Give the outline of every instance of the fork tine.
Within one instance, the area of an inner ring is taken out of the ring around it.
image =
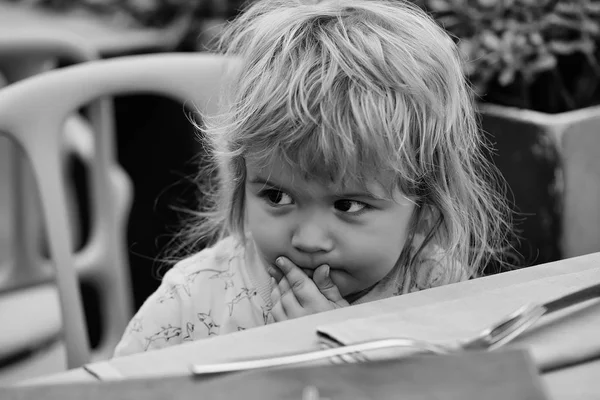
[[[322,336],[320,337],[319,338],[320,348],[323,349],[328,349],[336,347],[337,347],[341,346],[328,338]],[[339,365],[344,363],[344,360],[339,356],[332,356],[334,357],[330,357],[330,361],[334,364]]]
[[[493,350],[498,348],[513,340],[534,324],[545,313],[545,309],[538,305],[531,305],[531,304],[520,308],[505,318],[494,325],[481,331],[475,338],[464,341],[461,346],[465,350]]]
[[[360,352],[356,352],[332,357],[330,359],[334,364],[339,365],[341,364],[365,362],[369,360]],[[322,349],[331,348],[335,348],[342,347],[341,344],[323,335],[319,335],[319,340]]]
[[[363,352],[357,351],[355,352],[347,353],[331,357],[330,360],[335,364],[345,364],[364,363],[372,360]],[[419,345],[418,341],[414,341],[414,345],[405,347],[411,347],[414,349],[420,349],[425,352],[431,352],[441,354],[450,352],[453,350],[446,346],[435,344],[431,344],[423,342]],[[319,340],[322,349],[341,348],[346,346],[326,336],[320,335]]]
[[[399,347],[411,348],[423,352],[430,352],[438,354],[451,353],[453,349],[419,340],[407,338],[389,338],[378,340],[370,341],[322,350],[271,357],[213,364],[195,364],[190,366],[191,372],[196,375],[230,372],[251,369],[290,365],[323,360],[329,360],[333,356],[337,356],[366,351],[376,350]]]
[[[502,346],[515,338],[531,327],[533,325],[545,314],[546,310],[542,307],[538,306],[534,306],[533,308],[525,310],[518,319],[518,320],[503,331],[497,334],[496,338],[493,338],[493,341],[489,347],[489,351]]]

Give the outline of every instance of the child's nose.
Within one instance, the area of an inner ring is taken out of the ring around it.
[[[293,233],[291,243],[297,250],[308,253],[325,252],[330,252],[333,248],[333,240],[325,223],[315,218],[309,220],[305,220],[298,224]]]

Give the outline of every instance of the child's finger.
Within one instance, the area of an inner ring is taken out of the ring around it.
[[[271,278],[271,300],[272,304],[271,313],[275,321],[278,322],[288,319],[282,304],[281,301],[281,293],[279,289],[278,285],[274,278]]]
[[[284,275],[280,269],[276,267],[270,265],[266,268],[268,274],[275,279],[276,283],[279,283],[283,277]]]
[[[316,269],[314,274],[313,279],[316,285],[319,290],[328,300],[341,306],[345,306],[349,304],[342,296],[338,288],[332,280],[330,276],[330,267],[327,265],[321,265]]]
[[[302,305],[309,304],[311,300],[314,301],[315,296],[321,295],[314,282],[298,267],[291,261],[284,257],[278,257],[276,263],[279,268],[285,277],[298,302]],[[282,289],[282,294],[286,293]]]
[[[302,307],[297,298],[295,293],[286,277],[283,277],[278,285],[281,298],[280,301],[287,316],[294,317],[299,316],[303,314]]]

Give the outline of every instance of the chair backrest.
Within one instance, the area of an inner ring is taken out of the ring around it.
[[[11,290],[43,281],[49,277],[48,270],[43,268],[40,258],[40,222],[39,205],[36,201],[36,194],[32,189],[30,172],[18,152],[13,151],[12,142],[2,142],[2,148],[5,156],[2,162],[3,186],[10,189],[1,212],[10,215],[11,221],[3,221],[2,227],[8,228],[11,234],[12,261],[7,265],[3,265],[3,279],[0,279],[0,292]],[[55,68],[58,62],[79,63],[99,59],[98,54],[80,37],[60,31],[39,31],[28,29],[16,29],[8,36],[0,36],[0,63],[1,87]],[[81,143],[89,142],[90,127],[80,125],[81,118],[74,116],[78,120],[65,126],[65,146],[76,153],[86,146]],[[94,130],[111,130],[112,112],[112,104],[107,101],[99,101],[89,106],[91,115],[90,122]],[[14,268],[14,264],[19,264],[19,269]],[[0,238],[6,244],[6,238]]]
[[[61,170],[61,135],[64,122],[73,111],[101,97],[122,94],[147,93],[158,94],[173,98],[206,114],[213,114],[218,110],[217,99],[230,60],[218,55],[198,53],[167,53],[150,55],[130,56],[90,62],[47,72],[10,85],[0,91],[0,132],[14,138],[30,161],[40,194],[51,254],[57,274],[56,279],[59,290],[64,324],[68,367],[77,367],[89,361],[89,350],[77,278],[77,268],[97,280],[100,288],[111,291],[109,296],[103,296],[103,308],[109,317],[120,321],[110,325],[117,328],[109,336],[120,336],[132,314],[129,276],[126,269],[125,226],[127,210],[117,206],[125,203],[113,195],[127,183],[116,163],[111,135],[106,131],[96,132],[91,163],[90,185],[92,202],[90,239],[82,250],[73,256],[64,179]]]
[[[42,312],[49,323],[37,329],[32,329],[31,319],[18,319],[11,324],[13,329],[0,334],[0,354],[4,357],[39,345],[55,338],[61,322],[61,316],[55,311],[58,306],[48,295],[53,292],[51,288],[55,274],[45,254],[49,243],[44,235],[40,201],[30,167],[27,161],[9,138],[0,137],[0,185],[3,191],[0,202],[0,307],[4,310],[0,319],[10,318],[17,310],[6,309],[8,304],[22,304],[16,299],[23,299],[26,303],[17,311],[26,313],[36,320]],[[10,35],[0,35],[0,88],[66,64],[74,64],[99,59],[98,55],[88,42],[76,35],[63,30],[35,29],[28,28],[12,28]],[[92,151],[93,139],[92,130],[110,130],[112,121],[112,104],[104,99],[89,105],[90,118],[86,120],[77,113],[72,113],[63,128],[63,162],[65,166],[74,157],[85,163]],[[78,207],[70,207],[72,233],[74,243],[81,243],[83,238]],[[73,206],[78,202],[75,193],[75,182],[67,178],[68,200]],[[33,299],[50,301],[35,306]]]

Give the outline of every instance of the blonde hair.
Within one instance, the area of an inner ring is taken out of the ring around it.
[[[367,178],[378,172],[392,173],[400,190],[417,204],[412,230],[424,229],[425,240],[419,250],[433,240],[444,249],[454,266],[469,266],[471,275],[476,275],[489,261],[501,259],[509,229],[507,208],[496,188],[497,172],[484,156],[486,146],[475,117],[472,92],[462,72],[461,60],[452,39],[419,8],[405,1],[350,0],[303,1],[297,0],[266,0],[253,3],[229,25],[220,45],[223,53],[240,59],[240,63],[225,93],[223,114],[206,120],[202,132],[217,170],[203,190],[208,197],[205,209],[197,214],[202,223],[193,225],[190,232],[193,239],[213,241],[231,234],[244,239],[245,161],[248,157],[268,163],[273,157],[280,157],[312,179],[338,182],[349,176]],[[406,261],[408,268],[414,263],[416,255]]]

